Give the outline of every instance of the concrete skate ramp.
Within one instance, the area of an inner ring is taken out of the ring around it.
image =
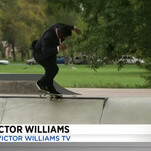
[[[37,98],[0,98],[0,124],[99,124],[101,119],[104,102],[104,100],[100,99],[68,99],[64,99],[63,98],[61,102],[53,101],[49,101],[48,99],[44,98],[41,99]]]
[[[60,102],[56,101],[51,101],[45,97],[41,98],[38,98],[38,95],[0,95],[0,124],[39,124],[96,124],[151,124],[151,97],[130,97],[108,98],[110,99],[102,98],[87,97],[81,96],[77,96],[76,98],[72,97],[65,96]]]
[[[44,75],[40,74],[0,74],[0,81],[3,81],[0,83],[2,83],[0,87],[0,93],[22,93],[27,94],[33,92],[31,93],[36,93],[37,89],[35,85],[36,82],[37,81]],[[54,81],[54,86],[58,92],[69,95],[81,95],[78,93],[76,93],[69,90],[65,88],[64,88],[58,84],[58,83]],[[31,82],[34,81],[35,81],[35,82]]]
[[[128,97],[126,98],[123,97],[119,98],[109,98],[107,102],[103,111],[102,119],[101,120],[101,124],[151,124],[151,98],[149,97]]]
[[[58,82],[53,81],[55,89],[59,92],[63,94],[72,95],[81,95],[78,93],[76,93],[65,88],[64,88],[57,83]]]

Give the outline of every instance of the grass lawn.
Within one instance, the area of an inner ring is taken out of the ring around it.
[[[145,87],[145,80],[140,76],[146,71],[144,70],[139,68],[135,65],[126,65],[122,70],[118,71],[116,65],[108,65],[104,67],[99,68],[96,72],[89,68],[88,66],[84,65],[71,65],[67,66],[63,65],[59,65],[59,72],[55,79],[56,81],[64,87],[77,87],[104,88],[136,88]],[[42,67],[38,65],[34,65],[16,64],[11,64],[9,65],[0,65],[0,73],[44,73],[44,71]]]

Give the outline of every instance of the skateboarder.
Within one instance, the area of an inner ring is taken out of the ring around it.
[[[72,32],[73,29],[78,35],[81,34],[81,31],[75,26],[68,25],[60,23],[54,24],[56,25],[51,26],[44,31],[38,40],[34,41],[33,42],[31,48],[33,50],[33,54],[36,61],[44,68],[45,72],[44,76],[38,81],[37,81],[36,85],[39,89],[47,91],[51,92],[49,93],[59,94],[59,92],[57,92],[53,85],[53,80],[56,75],[58,72],[58,67],[56,63],[56,56],[59,52],[64,50],[66,49],[66,45],[62,42],[69,36],[71,36]]]

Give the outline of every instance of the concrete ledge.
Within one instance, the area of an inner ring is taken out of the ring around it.
[[[26,100],[21,98],[16,98],[8,99],[2,98],[4,99],[0,99],[0,107],[2,111],[1,113],[0,111],[1,122],[0,124],[99,124],[101,119],[104,101],[105,100],[93,99],[88,100],[86,99],[65,99],[59,102],[57,101],[50,101],[47,99],[34,99],[26,98]]]
[[[38,94],[38,90],[35,84],[35,82],[31,81],[0,81],[0,94]]]
[[[30,81],[26,80],[22,81],[16,80],[14,81],[0,81],[0,94],[38,94],[39,92],[37,87],[36,86],[36,81]],[[54,86],[57,91],[64,94],[69,95],[81,95],[78,93],[76,93],[63,87],[54,81],[53,82]]]
[[[65,98],[60,100],[60,102],[56,101],[51,101],[46,98],[38,98],[36,94],[35,96],[24,98],[19,97],[15,98],[11,97],[7,98],[0,98],[0,124],[16,123],[21,124],[34,124],[38,123],[49,124],[88,124],[151,124],[151,115],[150,117],[151,109],[150,111],[151,105],[151,97],[129,97],[109,98],[108,100],[99,98],[84,98],[83,96],[78,98]]]

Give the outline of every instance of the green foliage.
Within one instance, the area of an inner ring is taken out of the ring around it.
[[[123,55],[130,55],[135,56],[138,58],[143,58],[146,63],[145,68],[148,69],[149,73],[148,77],[151,77],[151,69],[147,67],[149,65],[151,56],[151,33],[150,35],[151,27],[151,1],[143,0],[100,0],[67,0],[47,0],[49,4],[54,3],[60,8],[70,11],[74,11],[78,12],[82,19],[86,24],[86,28],[83,31],[83,36],[77,39],[77,48],[73,49],[78,50],[88,55],[90,64],[93,68],[97,68],[104,63],[105,57],[107,60],[114,61],[119,59]],[[117,65],[120,68],[124,66],[123,62]],[[76,44],[75,38],[73,44]],[[150,78],[147,78],[148,81],[151,81]]]
[[[47,22],[47,17],[45,13],[44,12],[45,8],[44,4],[45,0],[37,0],[39,1],[32,0],[7,0],[2,0],[0,3],[0,11],[2,15],[0,15],[1,24],[0,25],[0,31],[2,37],[1,39],[13,44],[13,46],[16,46],[19,51],[22,55],[22,61],[27,53],[29,58],[29,48],[32,41],[38,38],[40,34],[45,28],[48,21]]]
[[[107,62],[117,61],[122,55],[130,55],[135,56],[144,60],[145,62],[143,68],[148,70],[148,75],[144,77],[148,80],[149,85],[151,86],[151,36],[150,32],[151,30],[151,0],[82,0],[0,0],[0,40],[6,40],[15,45],[20,52],[23,61],[25,57],[30,55],[29,48],[32,41],[38,38],[43,31],[48,26],[57,22],[61,22],[69,24],[76,25],[81,29],[83,34],[78,37],[74,34],[69,40],[68,38],[67,44],[69,49],[68,53],[73,57],[76,53],[81,52],[84,54],[88,55],[89,65],[94,69],[96,69],[103,65]],[[121,61],[118,65],[119,69],[125,65]]]

